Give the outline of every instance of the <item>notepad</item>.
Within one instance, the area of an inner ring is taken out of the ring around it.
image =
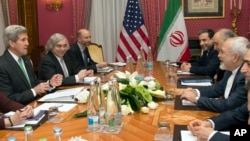
[[[207,78],[199,78],[195,79],[197,78],[192,79],[188,78],[179,78],[179,81],[186,83],[197,83],[210,82],[211,84],[212,80],[213,79]]]
[[[180,131],[181,133],[181,141],[197,141],[197,137],[193,135],[192,134],[190,131],[186,130],[182,130]],[[230,135],[230,132],[222,131],[221,133],[228,135]]]
[[[107,73],[112,71],[113,69],[109,67],[105,67],[103,68],[99,68],[98,67],[97,72],[102,73]]]
[[[126,65],[126,63],[120,62],[112,62],[114,63],[109,63],[109,65],[118,66],[120,66],[121,67]]]

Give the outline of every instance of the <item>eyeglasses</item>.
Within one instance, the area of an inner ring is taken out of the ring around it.
[[[66,44],[56,44],[55,46],[59,48],[63,48],[61,47],[66,48],[69,46]]]

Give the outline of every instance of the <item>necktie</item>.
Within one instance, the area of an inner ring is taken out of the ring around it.
[[[83,54],[83,58],[85,66],[88,66],[88,60],[87,56],[85,52],[85,48],[82,53]]]
[[[18,63],[20,67],[28,82],[31,87],[31,85],[30,80],[27,73],[26,69],[23,62],[22,58],[21,57],[18,59]]]
[[[232,76],[234,76],[232,73],[228,79],[225,91],[224,96],[225,99],[227,99],[229,95],[233,82],[234,77]]]
[[[60,62],[61,60],[61,64],[63,71],[65,77],[68,77],[68,73],[66,65],[63,58],[61,58]]]

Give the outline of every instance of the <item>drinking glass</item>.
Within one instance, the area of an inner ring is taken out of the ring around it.
[[[64,119],[60,117],[60,112],[59,114],[58,106],[51,106],[53,107],[49,107],[48,114],[48,122],[51,123],[59,123]]]
[[[155,141],[172,141],[172,137],[173,137],[170,131],[170,126],[168,122],[169,121],[163,120],[159,120],[158,123],[158,127],[156,132],[154,138]]]

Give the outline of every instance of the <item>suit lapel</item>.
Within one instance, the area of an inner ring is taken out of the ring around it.
[[[6,58],[8,62],[9,62],[12,69],[15,70],[16,70],[16,72],[19,77],[19,78],[16,79],[21,79],[22,81],[22,83],[23,81],[25,85],[30,88],[29,82],[28,81],[22,71],[20,67],[19,66],[19,65],[7,50],[6,53]],[[29,75],[29,74],[27,71],[28,75]],[[25,66],[26,68],[26,63]]]

